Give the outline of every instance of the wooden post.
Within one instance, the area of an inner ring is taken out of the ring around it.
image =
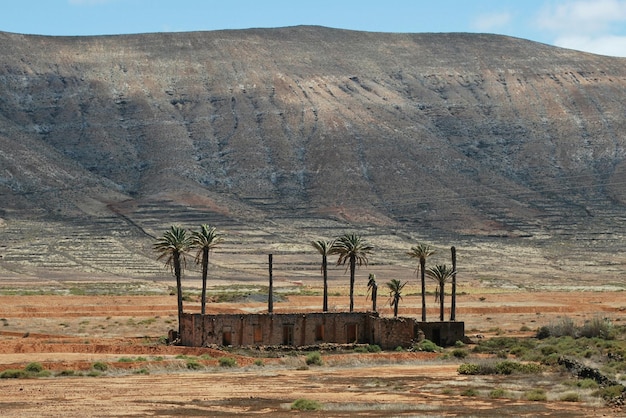
[[[452,288],[451,305],[451,309],[450,320],[455,322],[456,300],[456,250],[454,246],[451,247],[452,267],[453,272],[452,277]]]
[[[273,259],[273,255],[269,254],[268,260],[269,270],[269,281],[268,302],[268,313],[273,313],[273,275],[272,269]]]

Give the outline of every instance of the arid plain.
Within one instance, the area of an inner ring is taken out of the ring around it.
[[[606,406],[602,400],[583,393],[579,402],[560,401],[561,394],[573,391],[565,382],[576,380],[566,372],[545,372],[539,376],[464,376],[457,373],[460,363],[485,360],[485,355],[473,354],[468,344],[469,358],[459,359],[444,353],[398,351],[374,353],[322,350],[322,366],[306,366],[307,352],[270,352],[169,346],[162,343],[168,329],[176,328],[176,297],[170,294],[173,281],[121,281],[104,277],[77,280],[66,278],[39,283],[2,281],[0,301],[0,370],[22,369],[32,362],[39,362],[52,376],[27,379],[0,379],[0,402],[5,416],[201,416],[255,415],[292,416],[291,403],[301,398],[319,401],[324,409],[310,413],[319,416],[597,416],[618,416],[620,411]],[[474,282],[459,283],[457,319],[465,322],[467,335],[476,342],[484,338],[533,336],[538,328],[567,316],[578,323],[602,315],[618,324],[624,317],[625,304],[623,292],[598,288],[581,291],[546,291],[510,290]],[[209,293],[214,301],[222,292],[240,293],[238,302],[209,302],[208,313],[256,312],[268,309],[262,297],[264,281],[228,286],[212,280]],[[277,282],[277,295],[283,295],[275,307],[276,312],[319,311],[321,289],[314,279],[295,284],[285,280]],[[419,316],[420,299],[414,277],[400,305],[400,315]],[[330,305],[333,310],[347,309],[347,284],[343,277],[332,279]],[[199,312],[197,280],[185,280],[186,311]],[[523,399],[523,395],[530,387],[547,390],[548,400],[540,402]],[[370,305],[363,288],[357,287],[356,309],[366,310]],[[432,293],[428,297],[428,317],[435,319],[438,312]],[[495,388],[505,388],[512,396],[499,399],[487,396]],[[392,315],[384,291],[379,301],[381,315]],[[236,359],[236,367],[219,367],[222,356]],[[106,364],[106,372],[95,373],[94,364]],[[472,396],[464,396],[469,387],[478,392]],[[201,365],[190,369],[190,361]]]

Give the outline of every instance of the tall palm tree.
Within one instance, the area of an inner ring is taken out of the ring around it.
[[[185,253],[189,250],[191,243],[191,239],[187,235],[185,229],[177,226],[171,226],[170,230],[166,231],[162,237],[157,240],[153,247],[154,250],[159,253],[157,260],[165,259],[165,265],[170,267],[176,279],[177,285],[178,311],[178,335],[181,336],[181,322],[183,310],[182,281],[182,276],[185,265]]]
[[[438,284],[438,288],[440,307],[440,321],[444,321],[444,289],[445,283],[456,273],[453,269],[448,267],[444,264],[445,265],[437,265],[426,270],[426,275],[430,278],[434,280]]]
[[[394,318],[397,318],[398,312],[399,303],[402,298],[401,293],[403,289],[407,282],[402,283],[397,279],[392,279],[390,282],[386,283],[387,286],[390,291],[390,300],[391,298],[390,304],[394,309]]]
[[[378,287],[376,283],[376,278],[375,274],[369,274],[368,287],[368,296],[372,295],[371,296],[372,304],[372,311],[375,312],[377,311],[377,289]]]
[[[330,241],[320,240],[310,242],[312,245],[322,256],[322,260],[321,271],[323,275],[323,312],[328,312],[328,287],[327,280],[328,282],[327,265],[327,258],[330,254],[335,241],[333,240]]]
[[[201,306],[201,314],[205,315],[206,299],[207,275],[208,275],[209,255],[210,251],[219,245],[223,240],[222,236],[218,233],[216,228],[207,224],[200,225],[200,231],[192,231],[191,242],[191,247],[197,249],[197,253],[195,259],[196,263],[202,265],[202,283]]]
[[[373,251],[373,246],[366,242],[360,235],[353,233],[347,233],[336,240],[331,250],[331,254],[339,254],[337,265],[345,264],[349,261],[350,275],[350,306],[349,311],[353,313],[354,307],[354,287],[356,266],[367,265],[368,263],[368,255]]]
[[[415,258],[419,260],[419,268],[418,270],[421,276],[421,291],[422,313],[422,322],[426,322],[426,299],[425,292],[426,294],[425,283],[425,264],[426,258],[434,254],[436,251],[427,244],[420,243],[415,246],[407,253],[411,258]]]

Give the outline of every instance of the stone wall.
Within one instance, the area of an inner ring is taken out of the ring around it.
[[[464,322],[446,321],[441,322],[416,322],[416,328],[423,332],[425,338],[442,347],[454,345],[457,341],[464,341],[465,337],[464,330]]]
[[[186,346],[206,346],[210,345],[233,346],[255,346],[272,345],[305,346],[326,343],[347,344],[351,343],[376,344],[385,349],[393,349],[399,346],[408,347],[414,342],[420,328],[426,337],[439,345],[451,345],[464,337],[464,323],[451,322],[417,323],[413,318],[380,318],[378,314],[369,312],[337,313],[327,313],[271,314],[267,313],[251,314],[219,314],[215,315],[183,314],[181,325],[182,332],[181,343]]]

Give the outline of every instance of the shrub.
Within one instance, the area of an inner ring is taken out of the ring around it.
[[[530,401],[545,401],[547,400],[547,396],[544,389],[532,389],[524,394],[524,398]]]
[[[625,388],[621,385],[614,385],[610,386],[604,387],[594,392],[594,396],[598,396],[606,400],[618,398],[623,394]]]
[[[320,366],[324,363],[322,361],[321,354],[318,352],[312,352],[307,355],[306,360],[306,364],[309,365],[316,365]]]
[[[465,364],[461,364],[457,370],[459,374],[466,375],[477,375],[481,374],[481,368],[478,364],[470,363],[463,363]]]
[[[473,388],[468,388],[461,392],[461,396],[467,396],[474,397],[479,395],[479,391]]]
[[[427,339],[426,339],[415,345],[414,344],[413,349],[417,351],[430,352],[440,352],[442,348],[438,346],[433,342]]]
[[[31,362],[25,366],[24,370],[29,373],[38,373],[43,371],[44,369],[41,363],[35,362]]]
[[[295,410],[304,411],[313,411],[320,410],[323,406],[317,401],[301,398],[294,401],[291,405],[291,409]]]
[[[489,393],[489,397],[493,399],[497,399],[506,398],[510,397],[510,393],[505,390],[500,388],[496,388]]]
[[[102,362],[95,362],[92,366],[93,369],[103,372],[107,370],[108,369],[108,365],[106,363]]]
[[[582,389],[597,389],[599,386],[597,382],[593,379],[589,378],[584,378],[586,379],[579,380],[576,385]]]
[[[0,378],[3,379],[8,379],[13,378],[11,379],[20,378],[25,378],[29,377],[27,372],[23,370],[13,369],[8,369],[0,373]]]
[[[203,368],[204,366],[195,360],[188,360],[186,363],[186,365],[187,369],[194,370],[198,370]]]
[[[561,401],[568,402],[578,402],[580,401],[580,397],[578,393],[564,393],[560,398]]]
[[[237,364],[236,360],[234,358],[230,357],[220,357],[218,360],[219,365],[222,367],[235,367]]]
[[[462,349],[455,349],[452,351],[452,355],[456,358],[463,359],[467,357],[468,353],[466,350]]]
[[[580,335],[584,337],[593,338],[595,337],[605,339],[611,339],[615,338],[615,334],[613,326],[611,322],[607,319],[596,317],[591,320],[586,321],[580,330]]]
[[[56,373],[56,376],[62,376],[60,377],[67,376],[75,376],[76,374],[75,370],[67,369],[66,370],[58,371],[60,372]]]
[[[382,351],[381,347],[379,345],[375,344],[369,344],[367,347],[367,351],[371,353],[378,353]]]
[[[256,361],[255,359],[254,365],[257,366],[261,367],[265,365],[264,364],[262,360],[261,359],[257,359]]]

